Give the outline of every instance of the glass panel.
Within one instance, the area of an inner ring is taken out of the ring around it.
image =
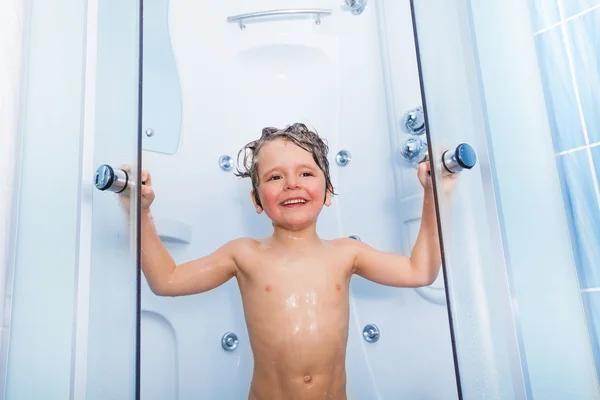
[[[577,109],[577,92],[562,74],[572,68],[568,53],[554,37],[561,33],[550,33],[537,43],[541,56],[538,64],[532,32],[539,30],[540,21],[551,22],[546,15],[564,16],[554,2],[532,1],[533,17],[523,1],[481,1],[455,0],[427,8],[422,2],[413,2],[430,147],[437,186],[441,186],[443,166],[440,153],[461,143],[469,143],[477,153],[477,165],[470,171],[460,172],[456,191],[447,199],[438,187],[439,210],[461,388],[465,398],[599,398],[598,387],[579,288],[575,261],[596,253],[584,249],[573,256],[561,190],[553,139],[560,152],[586,143],[580,128],[571,124],[579,119],[568,112]],[[597,213],[593,192],[584,186],[593,182],[593,159],[590,151],[588,157],[571,156],[558,159],[563,181],[567,181],[566,199],[571,199],[575,215],[591,210]],[[544,88],[552,96],[547,102],[551,119],[544,104]],[[586,304],[592,309],[594,301],[589,298]],[[540,65],[545,73],[554,75],[541,77]],[[585,225],[571,231],[579,234]],[[586,235],[592,234],[595,229],[586,229]]]
[[[109,165],[116,170],[125,164],[129,164],[127,194],[124,213],[116,195],[94,190],[91,235],[91,254],[89,294],[89,333],[87,347],[87,399],[128,399],[139,398],[136,370],[138,351],[138,254],[138,214],[137,167],[139,147],[139,83],[140,10],[138,2],[108,1],[103,0],[97,2],[97,42],[95,114],[94,166]]]
[[[139,4],[115,1],[88,2],[60,0],[56,2],[30,2],[29,42],[26,101],[24,112],[23,144],[19,194],[18,221],[12,291],[8,290],[8,302],[12,299],[6,385],[3,389],[5,399],[79,399],[134,398],[136,394],[137,248],[137,198],[134,194],[122,210],[116,197],[94,190],[94,170],[99,164],[132,165],[131,179],[135,181],[139,148],[138,108],[139,74]],[[123,215],[128,213],[133,216],[129,222]]]
[[[142,252],[147,278],[154,276],[154,294],[143,278],[141,296],[141,398],[247,399],[253,377],[254,389],[262,390],[280,379],[280,393],[265,398],[286,397],[284,393],[332,384],[331,371],[346,369],[348,399],[450,399],[458,397],[444,285],[441,275],[432,286],[415,289],[383,286],[357,276],[332,283],[330,289],[343,291],[342,307],[309,308],[316,296],[327,298],[329,292],[321,286],[333,278],[322,275],[332,265],[323,265],[314,275],[296,270],[278,276],[277,264],[269,261],[252,264],[269,272],[251,271],[252,285],[239,273],[234,281],[228,273],[215,278],[207,273],[223,266],[212,258],[192,265],[184,263],[204,257],[231,240],[242,237],[262,240],[274,233],[268,215],[257,215],[250,193],[251,184],[232,175],[242,162],[236,158],[243,145],[260,137],[263,127],[283,128],[295,122],[305,123],[327,140],[332,181],[339,195],[320,213],[316,232],[325,240],[353,236],[378,249],[408,256],[418,236],[423,207],[423,190],[414,168],[403,161],[399,151],[407,136],[402,124],[404,114],[421,103],[420,89],[409,2],[369,1],[366,10],[335,7],[319,16],[291,13],[307,7],[306,2],[290,2],[288,14],[264,16],[228,23],[224,17],[283,8],[276,0],[259,3],[239,0],[206,5],[201,2],[156,0],[144,2],[143,165],[151,174],[151,186],[156,197],[147,215],[142,212]],[[174,266],[190,286],[172,289],[177,279],[170,269],[164,274],[157,268]],[[317,349],[328,354],[345,352],[333,361],[313,353]],[[309,333],[319,330],[318,346]],[[341,400],[343,387],[332,397]],[[240,264],[252,257],[239,257]],[[268,384],[260,383],[266,373]],[[321,8],[325,2],[311,2]]]

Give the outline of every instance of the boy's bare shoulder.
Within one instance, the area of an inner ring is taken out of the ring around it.
[[[256,255],[260,245],[260,241],[252,238],[239,238],[229,241],[224,247],[228,248],[228,252],[235,264],[237,273],[246,269],[248,265],[252,265],[252,260],[255,260]]]
[[[345,238],[340,238],[329,240],[327,242],[337,247],[342,249],[355,248],[360,244],[360,241],[351,238],[347,238],[343,237]]]
[[[234,254],[239,255],[249,252],[258,250],[261,243],[261,241],[256,239],[251,238],[247,238],[243,237],[245,238],[240,238],[232,240],[226,244],[232,250]]]
[[[355,257],[361,245],[361,242],[357,240],[349,238],[337,238],[339,239],[328,240],[327,243],[329,243],[337,253],[351,257]]]

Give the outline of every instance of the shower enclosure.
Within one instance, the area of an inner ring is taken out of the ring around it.
[[[425,159],[431,160],[443,260],[441,274],[431,286],[415,289],[388,288],[354,277],[351,283],[347,367],[349,399],[599,399],[596,369],[582,301],[556,162],[531,22],[540,5],[519,0],[457,0],[441,2],[399,0],[173,1],[60,0],[56,5],[32,0],[22,3],[28,17],[21,128],[18,136],[12,221],[9,225],[2,351],[3,398],[247,399],[253,363],[239,292],[233,280],[210,292],[179,298],[156,297],[139,271],[139,171],[150,169],[157,198],[152,208],[158,234],[177,263],[200,257],[236,236],[263,237],[269,234],[269,220],[255,214],[249,196],[250,184],[234,177],[237,151],[264,128],[302,122],[317,129],[329,144],[333,183],[340,194],[319,219],[319,235],[325,238],[351,237],[386,251],[409,254],[419,229],[422,194],[414,166]],[[439,189],[443,173],[458,172],[458,185],[449,199]],[[130,202],[122,205],[113,190],[131,192]]]

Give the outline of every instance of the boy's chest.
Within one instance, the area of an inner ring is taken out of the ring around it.
[[[291,322],[295,327],[312,326],[317,320],[321,324],[325,324],[326,320],[337,321],[346,315],[343,311],[347,309],[349,286],[348,280],[342,268],[336,268],[337,266],[318,263],[301,267],[296,267],[261,269],[255,272],[250,278],[240,283],[240,287],[249,316],[256,316],[253,311],[259,312],[261,319],[277,320],[278,323]]]
[[[250,265],[245,274],[244,285],[248,289],[260,291],[273,296],[292,297],[303,303],[311,303],[316,295],[327,296],[341,294],[347,291],[350,278],[350,266],[344,261],[332,255],[314,254],[315,255],[306,254],[301,256],[292,254],[281,256],[276,254],[256,259],[254,265]]]

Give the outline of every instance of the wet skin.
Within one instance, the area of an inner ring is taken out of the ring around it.
[[[421,229],[410,257],[378,251],[363,243],[351,239],[321,240],[316,233],[316,221],[323,207],[331,205],[331,196],[325,185],[325,177],[310,153],[288,141],[279,139],[265,144],[258,156],[259,185],[257,189],[260,205],[252,192],[250,196],[258,213],[266,213],[273,223],[273,236],[263,240],[243,238],[231,241],[207,256],[177,266],[162,244],[155,230],[149,207],[154,199],[150,176],[143,171],[142,204],[142,269],[150,287],[159,296],[177,296],[200,293],[216,288],[234,276],[238,281],[254,359],[254,369],[249,398],[255,400],[307,400],[318,399],[347,400],[345,362],[348,333],[349,303],[349,283],[352,275],[357,274],[376,283],[400,287],[417,287],[431,284],[439,272],[440,255],[431,184],[427,165],[423,164],[417,174],[425,189]]]
[[[249,239],[240,245],[240,259],[236,276],[241,290],[245,314],[255,363],[250,399],[346,399],[345,357],[348,330],[349,288],[352,262],[343,240],[328,242],[296,243],[293,248],[282,248],[268,240],[261,242]]]

